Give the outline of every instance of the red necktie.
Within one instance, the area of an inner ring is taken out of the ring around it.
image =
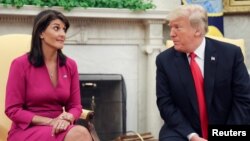
[[[198,103],[199,109],[200,121],[202,133],[202,137],[206,139],[208,138],[208,118],[206,109],[206,105],[204,91],[204,82],[201,71],[198,65],[195,60],[196,54],[192,53],[190,53],[190,66],[194,81],[196,90]]]

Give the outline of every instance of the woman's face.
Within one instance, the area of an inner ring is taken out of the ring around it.
[[[56,50],[61,49],[63,48],[66,34],[66,28],[64,23],[59,19],[54,19],[56,20],[52,20],[46,29],[42,32],[40,36],[42,44],[42,47],[45,48],[55,49]]]

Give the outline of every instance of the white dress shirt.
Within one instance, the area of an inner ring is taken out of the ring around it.
[[[204,37],[203,39],[202,42],[200,45],[194,52],[197,56],[195,57],[195,61],[196,61],[201,71],[203,77],[204,79],[204,64],[205,50],[205,45],[206,41]],[[189,62],[190,64],[190,59],[189,55],[190,53],[187,54]]]

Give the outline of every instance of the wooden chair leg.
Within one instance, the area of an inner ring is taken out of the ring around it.
[[[93,141],[100,141],[99,137],[98,136],[94,126],[92,122],[90,120],[88,123],[88,129],[92,137]]]

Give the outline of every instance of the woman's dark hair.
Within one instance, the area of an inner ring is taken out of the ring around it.
[[[28,58],[30,63],[36,67],[39,67],[44,65],[44,55],[42,51],[42,47],[41,40],[40,36],[42,32],[44,32],[51,22],[52,21],[58,19],[59,19],[65,24],[66,32],[70,25],[68,19],[60,12],[53,10],[44,10],[37,15],[34,20],[32,35],[31,44],[31,48],[29,53],[28,54]],[[65,65],[66,61],[66,56],[63,54],[61,49],[58,49],[59,65],[60,66],[61,66]]]

